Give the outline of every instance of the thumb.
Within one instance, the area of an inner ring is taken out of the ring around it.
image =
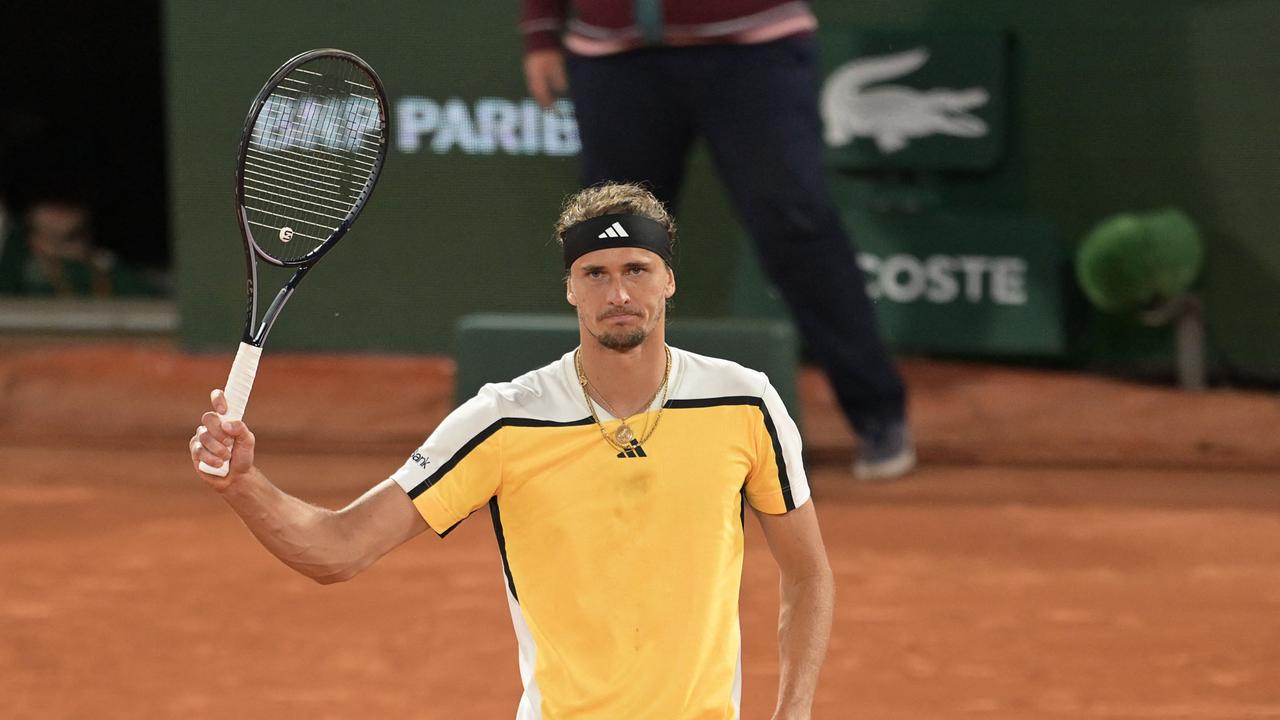
[[[227,432],[233,435],[235,440],[230,461],[232,471],[236,473],[246,472],[253,466],[256,440],[254,434],[240,421],[224,422],[224,428],[229,425],[233,428]]]
[[[234,438],[237,443],[244,441],[246,435],[252,438],[252,434],[248,429],[246,424],[241,420],[222,420],[221,427],[224,432]]]

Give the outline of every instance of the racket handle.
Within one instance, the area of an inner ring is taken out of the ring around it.
[[[227,420],[241,420],[243,416],[256,374],[262,348],[241,342],[228,378],[224,392],[228,407],[227,412],[222,416]],[[199,464],[200,471],[223,478],[229,473],[230,460],[217,467],[210,466],[203,462]]]

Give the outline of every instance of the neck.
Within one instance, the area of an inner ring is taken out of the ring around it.
[[[587,388],[592,397],[616,414],[629,416],[648,409],[646,405],[663,381],[667,360],[664,334],[660,326],[637,347],[624,351],[611,350],[604,347],[583,329],[580,334],[579,361],[590,384]]]

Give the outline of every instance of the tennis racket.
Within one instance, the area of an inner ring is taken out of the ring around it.
[[[250,107],[239,146],[235,177],[235,206],[246,258],[248,300],[243,336],[225,387],[228,410],[224,418],[242,419],[255,377],[263,345],[278,315],[304,276],[347,232],[369,199],[385,160],[389,136],[388,107],[385,91],[375,71],[355,54],[335,49],[316,49],[293,57],[271,76]],[[259,261],[295,271],[257,321]],[[225,477],[230,463],[217,468],[201,463],[202,472]]]

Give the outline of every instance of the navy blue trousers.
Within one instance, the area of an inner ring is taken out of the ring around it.
[[[675,208],[692,142],[704,138],[723,183],[757,250],[765,272],[785,300],[807,347],[829,376],[843,410],[858,434],[865,436],[904,418],[904,387],[883,346],[853,246],[840,223],[823,175],[821,124],[817,106],[818,78],[816,48],[812,38],[790,38],[758,45],[714,45],[684,48],[651,48],[597,58],[569,56],[570,84],[582,143],[581,180],[584,186],[606,180],[646,182],[668,208]]]

